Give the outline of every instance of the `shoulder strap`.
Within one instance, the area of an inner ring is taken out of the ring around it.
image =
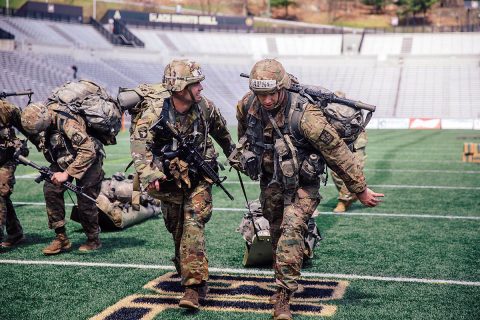
[[[302,144],[306,143],[306,140],[301,131],[300,126],[300,122],[305,110],[304,106],[307,100],[301,99],[299,95],[297,99],[293,99],[289,105],[288,110],[285,111],[289,114],[286,118],[288,123],[289,130],[295,141]]]

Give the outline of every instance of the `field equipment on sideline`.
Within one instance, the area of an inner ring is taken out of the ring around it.
[[[3,99],[7,97],[14,96],[20,96],[27,95],[29,99],[28,104],[31,102],[31,98],[34,93],[31,89],[26,90],[28,91],[20,92],[4,92],[6,91],[0,92],[0,99]]]
[[[150,130],[162,132],[167,132],[173,138],[177,140],[179,145],[178,152],[175,156],[179,156],[182,160],[188,163],[190,171],[197,168],[209,179],[217,186],[221,188],[230,199],[234,201],[234,198],[222,184],[226,177],[220,178],[213,167],[206,161],[198,151],[194,141],[188,141],[180,136],[176,129],[162,116],[162,117],[150,127]]]
[[[23,164],[34,168],[39,171],[40,175],[35,180],[36,183],[39,183],[44,180],[47,180],[51,182],[51,179],[54,173],[49,168],[45,166],[41,166],[33,162],[20,154],[15,154],[14,157],[18,162]],[[83,192],[82,187],[79,187],[69,181],[66,181],[61,184],[67,189],[72,191],[78,195],[80,195],[96,203],[96,200]]]
[[[244,267],[262,266],[271,264],[273,259],[272,242],[270,231],[270,226],[268,221],[263,215],[259,199],[247,203],[248,212],[246,212],[237,230],[241,234],[245,241],[245,248],[243,260]],[[304,253],[304,261],[313,258],[314,254],[314,249],[318,243],[322,238],[314,218],[319,214],[316,209],[312,216],[307,223],[307,230],[304,239],[305,246]]]

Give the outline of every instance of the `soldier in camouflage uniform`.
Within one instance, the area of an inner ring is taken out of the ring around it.
[[[25,108],[22,113],[22,125],[29,134],[43,136],[37,146],[43,153],[46,159],[50,164],[50,168],[54,173],[51,181],[45,181],[43,188],[46,204],[49,228],[54,229],[56,236],[52,243],[43,249],[44,255],[54,255],[71,249],[71,243],[66,234],[64,193],[66,189],[61,184],[66,181],[76,180],[76,185],[82,187],[84,193],[95,199],[99,194],[104,174],[102,167],[104,155],[103,145],[100,141],[87,133],[87,123],[83,117],[70,111],[66,106],[54,102],[46,106],[39,103],[32,103]],[[79,252],[87,252],[101,248],[101,243],[99,237],[100,230],[98,222],[98,214],[96,203],[80,195],[77,202],[80,222],[87,237],[87,241],[79,247]]]
[[[333,211],[337,213],[342,213],[348,210],[349,208],[357,199],[356,195],[351,193],[348,189],[343,181],[336,173],[332,171],[332,179],[336,187],[339,192],[337,205]],[[366,146],[368,141],[366,132],[364,130],[353,143],[353,153],[357,162],[363,171],[365,165],[365,161],[367,157],[366,152]]]
[[[15,128],[24,133],[21,123],[21,110],[17,107],[0,98],[0,243],[4,237],[4,226],[6,226],[7,238],[1,243],[1,247],[11,247],[25,240],[22,227],[16,215],[10,196],[12,194],[15,181],[14,173],[17,165],[13,156],[16,151],[20,149],[22,150],[21,154],[25,156],[28,154],[28,150],[21,140],[15,136]]]
[[[199,297],[205,296],[208,277],[208,262],[205,249],[204,229],[212,214],[212,183],[200,173],[195,174],[196,168],[189,168],[185,160],[176,155],[178,148],[178,141],[162,131],[149,130],[160,117],[169,121],[185,139],[193,139],[199,153],[215,168],[217,155],[211,137],[217,142],[228,157],[234,146],[226,126],[226,122],[213,102],[200,95],[203,88],[201,82],[205,78],[200,67],[196,62],[187,60],[174,60],[165,67],[163,83],[170,94],[161,96],[147,95],[143,102],[145,109],[137,121],[131,133],[131,150],[134,164],[142,186],[148,189],[149,195],[161,200],[163,217],[168,231],[172,234],[175,246],[175,256],[173,260],[177,271],[181,276],[181,283],[185,288],[185,293],[178,305],[182,308],[199,309]]]
[[[266,59],[256,63],[250,73],[249,86],[251,90],[239,102],[237,106],[238,134],[243,150],[237,149],[238,157],[233,153],[229,159],[232,164],[254,179],[260,179],[260,198],[264,215],[269,220],[274,254],[274,267],[277,291],[270,300],[274,304],[274,319],[292,319],[289,304],[292,293],[297,290],[304,252],[304,235],[307,229],[307,223],[321,199],[319,192],[320,178],[325,163],[344,180],[348,189],[366,206],[376,206],[382,194],[375,193],[367,188],[364,175],[354,160],[351,152],[332,126],[328,123],[321,109],[311,104],[301,95],[287,91],[294,78],[286,73],[282,65],[276,60]]]

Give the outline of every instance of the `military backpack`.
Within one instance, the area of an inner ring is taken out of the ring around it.
[[[122,110],[116,101],[101,87],[92,81],[86,80],[81,80],[77,82],[68,82],[61,86],[53,90],[51,95],[48,99],[49,103],[58,103],[67,107],[71,112],[81,115],[85,120],[87,124],[87,132],[99,140],[106,145],[111,145],[116,144],[116,135],[120,132],[122,121]]]

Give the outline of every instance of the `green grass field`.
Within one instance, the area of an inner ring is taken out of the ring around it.
[[[356,203],[348,214],[338,215],[330,214],[336,203],[336,192],[331,183],[321,189],[323,200],[318,209],[323,213],[316,220],[324,239],[316,249],[314,258],[303,270],[308,277],[349,281],[344,296],[320,303],[336,307],[336,311],[327,319],[480,319],[480,164],[462,163],[461,156],[464,141],[480,143],[480,132],[460,130],[370,130],[366,174],[368,183],[374,191],[386,193],[384,202],[377,208],[365,208]],[[119,232],[101,233],[103,247],[100,251],[84,255],[75,250],[85,239],[79,224],[69,221],[67,228],[75,249],[68,253],[46,258],[40,251],[53,237],[53,232],[48,229],[44,205],[24,204],[43,202],[41,187],[26,175],[35,173],[29,168],[21,166],[17,171],[18,178],[13,199],[28,240],[19,247],[0,254],[0,319],[86,319],[94,316],[123,299],[134,294],[156,294],[143,285],[171,270],[172,242],[161,218],[153,219]],[[214,189],[214,214],[207,226],[207,246],[212,274],[227,273],[265,272],[269,269],[246,269],[242,267],[244,241],[235,230],[242,219],[242,212],[231,210],[245,206],[236,174],[229,172],[226,186],[236,199],[231,202],[218,187]],[[158,313],[153,319],[271,319],[271,313],[202,310],[194,315],[174,307]],[[127,133],[120,136],[118,145],[108,147],[104,169],[108,175],[124,169],[130,160]],[[258,198],[258,185],[250,182],[247,186],[248,198]],[[39,154],[32,152],[30,159],[46,164]],[[296,315],[294,319],[318,319],[324,317]]]

